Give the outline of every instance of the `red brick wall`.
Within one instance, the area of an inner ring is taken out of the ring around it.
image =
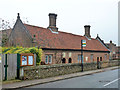
[[[43,50],[42,61],[45,62],[45,55],[52,55],[52,64],[56,64],[60,63],[59,64],[63,62],[61,62],[62,58],[65,58],[66,59],[66,63],[68,63],[68,59],[71,58],[72,59],[72,63],[78,63],[78,55],[81,54],[81,51],[69,51],[55,50]],[[97,57],[99,57],[99,61],[101,56],[102,57],[102,61],[106,61],[109,60],[109,53],[105,53],[95,52],[83,52],[84,58],[84,62],[85,62],[91,62],[91,54],[93,54],[93,61],[97,61]],[[69,57],[69,53],[71,53],[71,57]],[[86,61],[86,57],[88,57],[88,60]],[[105,60],[105,54],[107,56]],[[65,56],[62,54],[65,53]]]

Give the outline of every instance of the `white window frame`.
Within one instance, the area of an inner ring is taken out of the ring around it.
[[[69,52],[69,58],[71,58],[72,54],[73,53]]]
[[[52,61],[52,55],[49,55],[49,61],[48,61],[51,65]],[[51,60],[50,61],[50,59],[51,59]]]
[[[64,59],[66,55],[66,53],[65,52],[62,53],[63,57]]]
[[[94,57],[94,55],[92,53],[90,56],[90,59],[93,63]]]
[[[45,63],[48,64],[48,55],[45,55]],[[46,61],[47,59],[47,63]]]
[[[81,60],[81,54],[79,54],[78,57],[78,62],[82,61]]]
[[[86,55],[85,60],[88,61],[88,57]]]
[[[105,60],[107,60],[107,54],[105,54]]]

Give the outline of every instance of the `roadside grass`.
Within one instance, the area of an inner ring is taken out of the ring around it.
[[[21,82],[22,80],[15,79],[13,80],[8,80],[0,82],[0,84],[8,84],[17,82]]]

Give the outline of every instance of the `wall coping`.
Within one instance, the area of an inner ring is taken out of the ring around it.
[[[73,66],[81,66],[81,63],[71,63],[69,64],[57,64],[49,65],[45,65],[33,66],[28,66],[22,68],[25,70],[32,69],[45,68],[53,68],[60,67]],[[92,64],[96,64],[96,62],[91,62],[93,63],[84,63],[84,65]]]
[[[45,65],[33,66],[29,66],[21,67],[25,70],[32,69],[44,68],[43,69],[47,68],[45,69],[50,68],[62,67],[71,66],[81,66],[81,63],[69,63],[67,64],[59,64]],[[115,62],[118,62],[118,60],[113,60],[115,61],[101,61],[101,63]],[[90,63],[84,63],[84,65],[95,64],[97,64],[97,62],[94,62]]]

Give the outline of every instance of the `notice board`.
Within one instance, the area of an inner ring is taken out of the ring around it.
[[[27,53],[23,54],[21,54],[21,61],[20,59],[21,65],[19,66],[33,66],[34,64],[34,54],[30,53],[25,54]]]

